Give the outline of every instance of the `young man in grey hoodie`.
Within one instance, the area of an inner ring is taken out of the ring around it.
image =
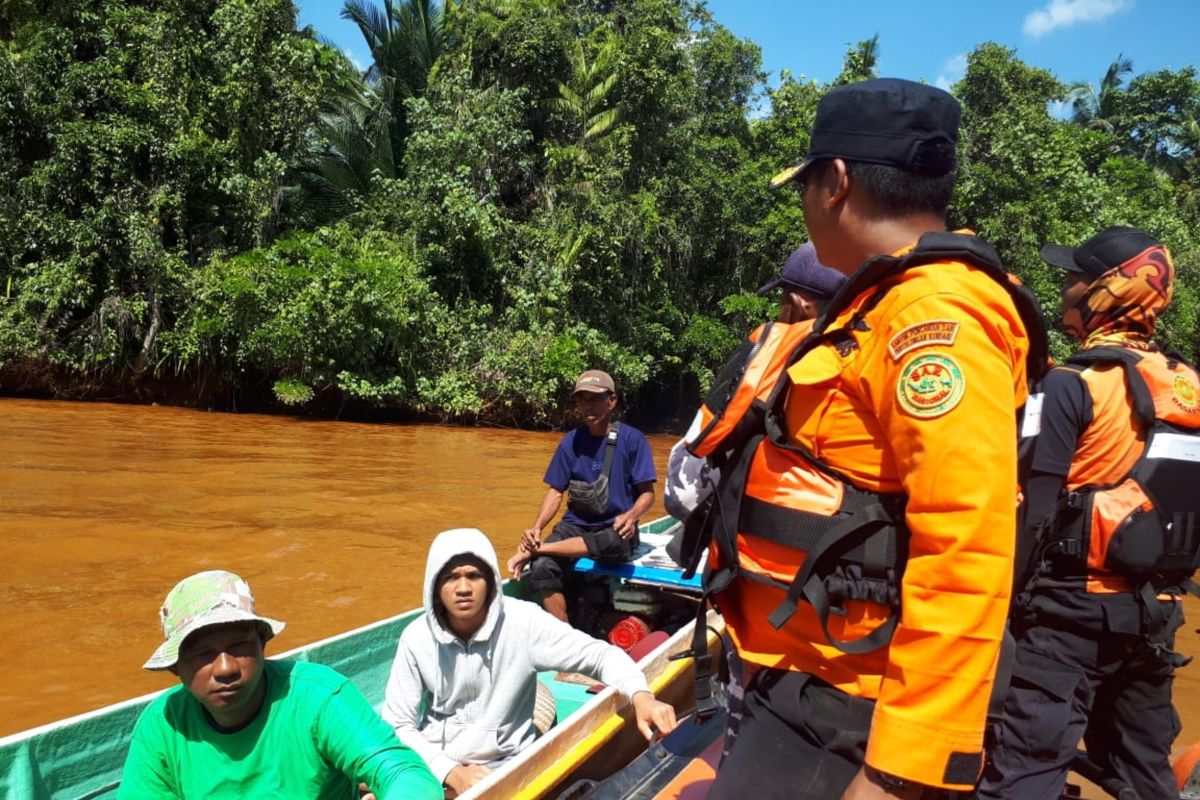
[[[457,529],[440,532],[431,546],[424,575],[425,619],[412,622],[402,633],[386,691],[382,717],[395,729],[400,741],[420,755],[440,782],[460,794],[487,775],[489,770],[533,742],[537,735],[533,722],[538,671],[580,672],[616,689],[631,700],[640,732],[649,740],[655,728],[664,735],[677,725],[672,707],[655,699],[638,667],[622,650],[587,635],[556,619],[536,604],[502,596],[497,557],[489,539],[478,529]]]

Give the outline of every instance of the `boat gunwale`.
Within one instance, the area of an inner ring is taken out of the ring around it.
[[[621,696],[614,687],[608,686],[533,744],[459,796],[458,800],[472,800],[479,798],[513,776],[563,740],[573,735],[577,736],[576,740],[563,742],[570,758],[556,760],[535,774],[511,796],[516,800],[530,800],[543,797],[563,780],[578,766],[616,736],[625,725],[634,723],[620,716],[631,704],[630,700]],[[657,664],[661,670],[653,676],[647,676],[651,691],[657,696],[668,685],[681,678],[691,666],[691,659],[671,659],[675,655],[690,649],[695,622],[691,621],[638,661],[637,666],[644,673]],[[721,618],[710,610],[707,619],[710,629],[708,636],[710,647],[714,646],[713,640],[723,626]],[[607,714],[597,721],[597,725],[580,734],[577,725],[606,707],[610,707]]]

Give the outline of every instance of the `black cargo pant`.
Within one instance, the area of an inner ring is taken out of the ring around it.
[[[623,539],[611,526],[593,530],[560,520],[545,541],[550,542],[576,537],[582,537],[587,547],[588,555],[596,561],[613,562],[627,562],[638,543],[637,533],[629,540]],[[569,591],[576,583],[573,577],[573,559],[553,556],[537,556],[530,560],[528,575],[529,584],[534,591],[541,593]]]
[[[875,701],[853,697],[806,673],[763,668],[756,673],[744,693],[741,718],[737,726],[735,742],[721,764],[708,800],[837,800],[863,765]],[[923,797],[933,800],[949,799],[962,796],[940,790],[928,790]]]
[[[1150,646],[1143,632],[1142,610],[1131,594],[1099,595],[1060,589],[1039,593],[1032,598],[1028,622],[1014,624],[1017,646],[1015,668],[995,746],[990,753],[978,796],[982,800],[1057,800],[1065,784],[1069,766],[1082,738],[1090,759],[1129,785],[1142,800],[1175,800],[1178,796],[1168,756],[1181,725],[1171,702],[1173,672],[1180,659]],[[1168,646],[1173,648],[1174,631],[1183,623],[1181,604],[1169,603]]]

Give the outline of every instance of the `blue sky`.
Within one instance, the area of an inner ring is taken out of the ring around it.
[[[919,2],[867,0],[707,0],[714,18],[742,38],[749,38],[762,48],[764,65],[774,85],[782,68],[790,69],[794,75],[828,81],[837,75],[847,44],[880,34],[879,74],[947,85],[961,77],[967,52],[988,39],[1015,49],[1024,62],[1048,69],[1064,81],[1087,80],[1095,85],[1118,53],[1132,59],[1135,74],[1164,68],[1177,69],[1200,62],[1200,0],[923,0]],[[349,53],[361,66],[369,63],[369,56],[355,27],[339,18],[342,0],[296,0],[300,25],[310,25]]]

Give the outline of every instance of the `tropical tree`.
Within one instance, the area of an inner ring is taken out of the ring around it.
[[[424,96],[428,87],[429,73],[447,45],[444,6],[434,0],[382,0],[382,10],[370,0],[346,0],[341,16],[357,26],[371,53],[372,63],[365,72],[364,78],[384,101],[391,118],[390,133],[392,151],[398,161],[402,160],[404,144],[410,132],[404,103],[409,99]]]
[[[1098,128],[1111,133],[1113,129],[1112,118],[1117,110],[1118,96],[1126,76],[1132,73],[1133,69],[1132,61],[1120,54],[1109,66],[1101,80],[1098,88],[1087,82],[1078,82],[1071,84],[1067,93],[1066,100],[1072,110],[1071,121],[1078,125]]]
[[[122,0],[98,0],[92,3],[46,3],[44,14],[17,13],[7,21],[19,50],[0,51],[0,201],[0,281],[6,301],[0,306],[0,360],[26,359],[81,371],[138,371],[162,361],[159,343],[187,302],[187,275],[215,253],[255,246],[271,236],[285,167],[295,156],[328,76],[329,58],[308,33],[297,33],[290,0],[200,0],[185,4],[150,5]],[[33,5],[9,2],[10,10]]]
[[[1177,70],[1162,70],[1137,76],[1131,80],[1125,90],[1119,93],[1112,119],[1115,132],[1121,141],[1122,152],[1141,159],[1165,172],[1176,180],[1194,179],[1199,176],[1188,168],[1189,159],[1195,157],[1198,141],[1194,134],[1196,122],[1200,117],[1200,83],[1194,66]]]
[[[321,114],[306,136],[306,152],[292,170],[293,182],[287,193],[289,222],[301,228],[331,222],[357,210],[380,180],[394,179],[402,174],[405,148],[412,131],[406,103],[427,93],[430,71],[449,43],[447,16],[456,6],[449,0],[444,5],[431,0],[383,0],[382,9],[369,0],[346,0],[341,16],[357,26],[372,56],[372,64],[361,74],[343,68],[341,81],[323,98]]]
[[[612,67],[617,50],[612,39],[605,40],[589,63],[583,43],[577,39],[570,52],[570,82],[557,82],[558,96],[550,99],[547,104],[567,121],[575,136],[575,142],[564,150],[564,157],[558,159],[559,167],[565,163],[580,168],[586,168],[593,159],[593,152],[601,140],[612,131],[620,116],[620,107],[611,104],[610,94],[619,77]]]
[[[397,177],[400,166],[392,149],[391,122],[385,99],[368,90],[362,97],[340,99],[335,108],[322,114],[309,132],[306,152],[292,172],[296,183],[287,190],[290,221],[294,227],[312,227],[339,219],[357,210],[379,182]]]
[[[327,91],[320,97],[319,114],[305,134],[302,153],[289,170],[289,184],[283,189],[282,228],[309,229],[338,220],[357,210],[379,181],[396,177],[401,170],[392,150],[390,100],[364,81],[361,71],[339,49],[327,44],[327,53],[336,64]]]
[[[876,78],[879,50],[879,35],[877,32],[873,37],[860,41],[849,48],[844,58],[842,71],[832,84],[835,86]]]

